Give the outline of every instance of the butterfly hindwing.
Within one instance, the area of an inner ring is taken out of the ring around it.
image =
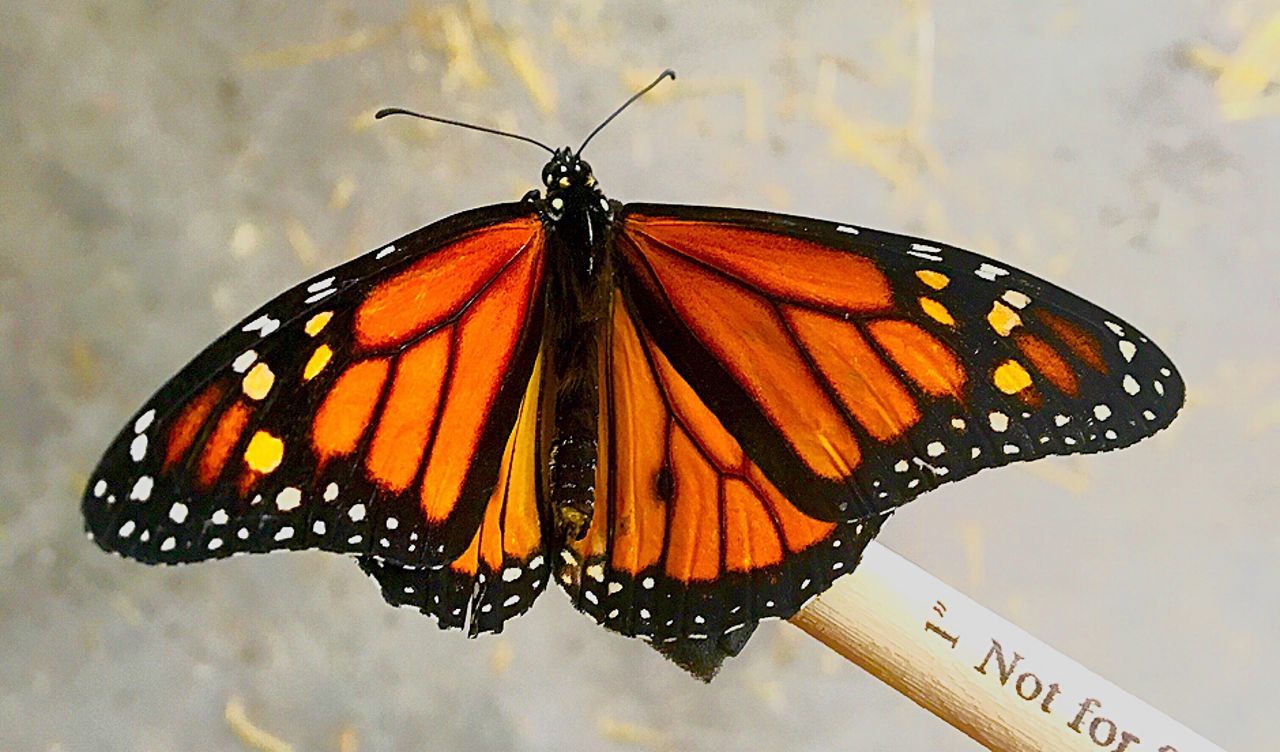
[[[622,291],[673,365],[780,491],[800,509],[819,519],[861,520],[899,505],[934,487],[986,468],[1047,455],[1105,451],[1126,446],[1167,426],[1183,403],[1183,383],[1166,356],[1137,329],[1113,315],[1041,279],[970,252],[909,237],[833,223],[751,211],[653,205],[627,205],[616,232]]]
[[[852,524],[818,520],[803,513],[778,491],[674,367],[651,333],[642,326],[620,296],[615,298],[601,392],[602,460],[596,482],[597,498],[592,523],[583,540],[568,543],[557,564],[557,576],[576,606],[612,630],[651,638],[657,644],[715,641],[769,617],[790,616],[808,598],[826,589],[837,576],[853,569],[878,526],[877,517]]]
[[[436,618],[440,628],[468,629],[470,634],[501,631],[504,622],[526,611],[546,585],[550,568],[546,562],[543,523],[538,504],[541,482],[536,441],[538,427],[542,368],[539,360],[522,400],[519,416],[504,447],[497,483],[485,508],[485,515],[469,546],[459,557],[442,567],[409,567],[377,555],[361,556],[360,566],[380,583],[385,600],[394,605],[412,606]]]
[[[534,208],[520,202],[479,209],[436,223],[282,294],[218,340],[157,393],[113,443],[89,481],[83,504],[88,530],[101,547],[147,562],[175,563],[278,548],[317,548],[376,557],[407,567],[440,566],[461,557],[475,539],[496,484],[540,345],[545,231]]]

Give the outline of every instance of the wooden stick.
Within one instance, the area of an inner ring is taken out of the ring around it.
[[[1221,752],[1220,748],[979,605],[895,553],[873,542],[853,575],[841,579],[792,618],[791,622],[991,750],[1066,750],[1124,752]]]

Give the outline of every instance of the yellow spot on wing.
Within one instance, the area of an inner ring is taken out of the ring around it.
[[[954,326],[956,322],[945,306],[937,301],[929,298],[922,297],[918,300],[923,311],[932,318],[941,323],[950,326]]]
[[[275,380],[274,374],[265,362],[260,362],[248,371],[243,379],[242,384],[243,392],[252,399],[260,400],[266,397],[273,385]]]
[[[1032,382],[1029,374],[1023,366],[1014,360],[1007,360],[995,369],[993,376],[993,382],[1000,391],[1010,395],[1015,394],[1030,386]]]
[[[314,336],[324,329],[329,322],[333,315],[333,311],[326,311],[313,315],[307,322],[304,327],[304,332],[310,336]]]
[[[931,270],[918,270],[915,275],[926,285],[936,290],[940,290],[946,287],[949,283],[950,279],[947,275]]]
[[[315,377],[328,364],[332,357],[333,353],[332,349],[327,345],[320,345],[315,351],[304,367],[303,380],[309,380]]]
[[[997,300],[987,317],[988,321],[994,330],[1002,336],[1008,336],[1014,328],[1022,323],[1019,315],[1012,308]]]
[[[269,473],[278,467],[283,457],[284,445],[280,439],[264,431],[257,431],[251,439],[246,449],[244,456],[246,463],[251,470],[260,473]]]

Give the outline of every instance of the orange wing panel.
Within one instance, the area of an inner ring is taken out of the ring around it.
[[[1037,310],[1036,314],[1043,323],[1068,346],[1073,353],[1095,370],[1103,373],[1107,373],[1107,367],[1102,355],[1101,347],[1097,339],[1090,334],[1066,319],[1042,310]]]
[[[541,370],[539,361],[524,395],[520,414],[506,443],[496,486],[487,503],[483,519],[468,549],[451,564],[450,568],[457,573],[474,577],[481,563],[491,572],[500,572],[508,561],[525,562],[542,550],[541,528],[538,509],[536,437]]]
[[[181,410],[168,433],[165,458],[163,466],[166,470],[183,457],[194,442],[198,434],[226,390],[226,385],[222,382],[215,382],[209,386]]]
[[[748,465],[746,476],[754,488],[759,489],[769,506],[782,531],[788,549],[792,551],[801,551],[829,537],[835,530],[836,524],[814,519],[802,513],[774,487],[755,465]]]
[[[315,416],[312,433],[313,444],[322,462],[335,457],[348,455],[355,450],[371,419],[389,369],[387,359],[371,359],[354,364],[340,375],[326,396]]]
[[[855,325],[814,311],[788,307],[785,311],[788,322],[853,417],[877,440],[888,441],[896,438],[920,419],[920,411],[909,393],[866,341]]]
[[[778,314],[766,300],[676,254],[651,246],[645,257],[682,320],[722,364],[726,366],[815,475],[831,479],[845,478],[860,462],[861,451],[847,424],[825,393],[787,333]]]
[[[421,486],[422,507],[429,521],[441,521],[448,517],[456,504],[487,418],[515,353],[527,316],[511,314],[513,305],[523,306],[527,315],[533,286],[541,269],[541,253],[526,253],[510,265],[467,310],[458,324],[457,347],[439,420],[439,427]]]
[[[1079,387],[1077,376],[1070,366],[1052,346],[1036,336],[1027,334],[1017,334],[1015,338],[1015,344],[1040,373],[1064,393],[1073,397],[1077,396]]]
[[[216,481],[244,431],[249,419],[251,411],[242,401],[236,401],[220,417],[202,452],[197,468],[197,482],[201,487],[208,488]]]
[[[692,259],[709,264],[764,292],[784,299],[843,310],[865,312],[886,310],[893,304],[890,286],[884,275],[867,259],[794,238],[719,225],[632,215],[626,220],[628,231],[650,251],[657,251],[659,245]]]
[[[429,440],[439,404],[449,357],[453,327],[444,327],[416,345],[402,357],[366,460],[366,467],[371,477],[387,488],[399,493],[410,486],[416,476]]]
[[[723,514],[725,518],[725,566],[730,571],[747,571],[777,564],[783,559],[783,546],[773,522],[760,499],[752,488],[742,480],[733,478],[725,481]]]
[[[930,394],[937,396],[950,396],[961,399],[966,378],[964,368],[951,350],[921,327],[909,321],[884,319],[870,322],[867,327],[875,340],[917,385]]]
[[[677,431],[672,434],[670,445],[674,478],[673,514],[671,528],[667,534],[666,571],[669,576],[680,581],[711,580],[720,574],[721,522],[719,479],[715,470],[683,431]]]
[[[664,447],[667,435],[668,417],[663,397],[648,365],[645,352],[632,323],[621,306],[616,306],[614,316],[611,361],[610,403],[604,409],[615,429],[604,438],[611,448],[611,462],[615,471],[612,487],[603,476],[596,487],[606,489],[616,501],[613,509],[615,534],[612,562],[614,567],[633,574],[656,564],[661,558],[666,530],[666,502],[659,497],[657,474],[665,461]],[[609,515],[603,504],[598,504],[589,539],[604,532]],[[602,550],[606,540],[602,536],[598,542],[587,541]]]
[[[775,489],[647,335],[638,331],[624,304],[618,299],[614,304],[613,327],[606,371],[605,444],[614,448],[600,468],[596,487],[609,489],[597,504],[591,527],[583,540],[569,544],[580,560],[589,563],[605,558],[612,570],[634,576],[660,566],[666,577],[682,583],[711,582],[729,572],[749,572],[784,563],[788,556],[805,550],[833,534],[837,525],[808,518]],[[611,466],[613,484],[605,483]]]
[[[388,347],[398,345],[426,331],[454,315],[490,282],[500,270],[542,237],[541,222],[535,215],[497,225],[465,238],[424,258],[374,289],[356,311],[355,328],[357,342],[363,347]]]

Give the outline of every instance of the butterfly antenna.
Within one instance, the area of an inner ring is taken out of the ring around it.
[[[536,145],[554,155],[554,149],[530,137],[469,123],[420,113],[400,108],[384,108],[375,113],[375,119],[380,119],[393,115],[406,115],[434,122],[450,125],[518,140]]]
[[[629,98],[593,130],[586,138],[575,154],[580,156],[586,145],[606,126],[633,103],[659,84],[665,79],[669,78],[674,80],[676,75],[673,69],[665,69],[656,79]]]

